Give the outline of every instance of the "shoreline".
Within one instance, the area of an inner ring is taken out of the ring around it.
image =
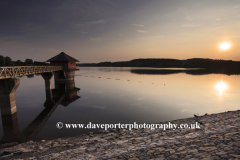
[[[149,130],[151,129],[134,129],[130,130],[124,129],[119,129],[101,130],[97,133],[90,132],[88,135],[80,135],[75,137],[61,138],[50,140],[44,140],[36,142],[31,141],[6,148],[0,148],[0,159],[71,159],[75,158],[80,159],[156,159],[225,159],[240,159],[240,110],[219,113],[180,119],[164,122],[162,123],[185,124],[183,123],[191,124],[196,122],[200,123],[200,129],[178,129],[174,130],[170,129],[165,130],[161,129]]]

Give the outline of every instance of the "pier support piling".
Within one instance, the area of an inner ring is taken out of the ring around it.
[[[16,79],[1,79],[0,82],[0,101],[1,115],[11,115],[17,112],[15,97],[15,92],[17,89],[20,83],[20,79],[14,78]]]
[[[56,105],[55,104],[55,103],[52,96],[51,80],[52,76],[53,78],[53,73],[51,72],[46,72],[48,73],[43,73],[41,74],[45,81],[45,88],[46,96],[46,100],[44,104],[45,107],[52,106]]]
[[[18,125],[17,110],[16,106],[15,93],[20,83],[20,79],[14,78],[16,79],[1,79],[0,82],[0,104],[2,123],[4,136],[2,137],[1,142],[5,142],[3,143],[15,141],[18,142],[23,142],[26,140],[19,129]]]

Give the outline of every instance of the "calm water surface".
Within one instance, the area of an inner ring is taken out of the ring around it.
[[[231,75],[231,76],[220,74],[196,75],[187,74],[184,72],[157,73],[151,71],[160,69],[140,68],[99,68],[81,67],[80,70],[75,72],[75,86],[81,89],[78,93],[79,99],[73,102],[66,107],[59,105],[34,139],[35,140],[49,139],[63,137],[74,136],[92,131],[88,129],[56,129],[56,122],[71,123],[114,123],[154,123],[182,118],[192,117],[195,114],[202,115],[206,113],[215,113],[239,109],[240,95],[240,75]],[[44,108],[44,103],[46,99],[44,81],[42,77],[36,75],[32,78],[24,77],[20,78],[20,85],[15,94],[16,98],[18,122],[20,130],[24,130],[39,114]],[[1,119],[0,128],[0,137],[3,137],[2,124]],[[52,88],[54,88],[54,78],[52,78]],[[136,71],[143,70],[148,72]]]

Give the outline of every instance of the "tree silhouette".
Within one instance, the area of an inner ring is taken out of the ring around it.
[[[5,66],[5,59],[1,54],[0,57],[0,66]]]
[[[15,62],[15,66],[21,66],[25,64],[20,60],[18,60]]]
[[[33,65],[33,60],[31,59],[26,59],[25,62],[26,65]]]
[[[7,56],[5,58],[5,66],[13,66],[13,63],[11,58]]]

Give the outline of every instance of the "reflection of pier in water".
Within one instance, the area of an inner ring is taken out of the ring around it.
[[[20,130],[18,125],[17,108],[15,98],[15,93],[20,83],[20,79],[14,78],[16,79],[0,79],[0,104],[2,121],[3,131],[3,136],[0,143],[17,142],[22,143],[34,139],[48,120],[59,105],[67,106],[74,101],[81,97],[76,94],[80,89],[75,87],[74,76],[74,71],[77,70],[73,68],[69,69],[69,67],[65,67],[63,70],[54,72],[55,89],[51,89],[51,79],[53,76],[53,72],[47,72],[41,74],[45,81],[46,100],[44,104],[45,109],[41,113],[22,131]]]

